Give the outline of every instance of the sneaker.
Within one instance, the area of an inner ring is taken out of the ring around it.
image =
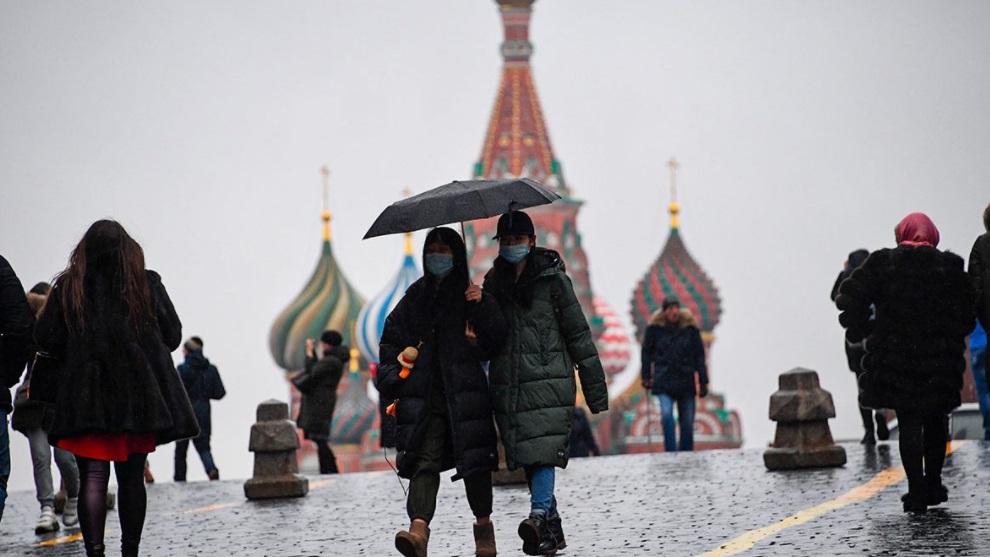
[[[59,531],[60,526],[57,520],[53,507],[46,506],[42,508],[35,530],[36,534],[41,534]]]
[[[522,551],[528,555],[540,555],[540,546],[547,532],[547,521],[545,515],[533,512],[529,517],[521,522],[518,528],[518,534],[523,541]]]
[[[75,526],[79,523],[78,508],[78,498],[68,498],[65,505],[62,518],[63,523],[67,528]]]

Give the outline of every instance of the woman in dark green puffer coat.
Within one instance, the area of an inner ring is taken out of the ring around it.
[[[517,211],[502,216],[498,222],[496,239],[500,242],[499,256],[486,276],[483,289],[498,300],[509,326],[509,336],[501,351],[490,363],[489,379],[494,401],[496,420],[505,450],[506,463],[509,470],[524,467],[531,494],[531,515],[518,526],[524,552],[529,555],[551,554],[566,546],[554,494],[555,467],[566,468],[569,455],[569,441],[576,396],[575,366],[579,373],[585,400],[592,414],[608,410],[608,398],[604,372],[585,317],[557,251],[535,247],[536,237],[532,221],[525,213]]]

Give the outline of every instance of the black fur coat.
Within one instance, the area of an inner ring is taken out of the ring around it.
[[[972,288],[963,268],[963,260],[959,256],[929,247],[902,246],[873,252],[865,263],[841,284],[836,302],[841,312],[839,320],[846,329],[846,340],[855,343],[865,339],[864,371],[859,380],[861,404],[866,407],[925,412],[948,412],[960,405],[965,365],[965,339],[974,327],[975,314]]]
[[[70,330],[62,309],[60,286],[54,287],[35,329],[35,340],[39,347],[55,356],[61,365],[57,394],[55,418],[48,439],[53,445],[60,439],[88,433],[153,433],[158,445],[197,436],[199,431],[194,412],[170,355],[181,343],[181,324],[158,274],[148,270],[147,275],[154,318],[135,328],[128,324],[119,297],[110,295],[112,289],[96,280],[86,297],[87,318],[83,331],[75,333]]]

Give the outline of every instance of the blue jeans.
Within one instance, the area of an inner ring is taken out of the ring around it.
[[[0,410],[0,419],[2,419],[2,429],[0,429],[0,521],[2,521],[3,513],[7,496],[7,484],[10,472],[9,434],[8,429],[8,414]]]
[[[658,394],[657,398],[660,406],[662,426],[664,438],[665,451],[669,452],[693,450],[693,433],[696,401],[693,395],[682,396],[676,399],[677,407],[677,421],[680,431],[680,444],[676,443],[676,429],[673,411],[675,399],[665,394]]]
[[[990,440],[990,393],[988,393],[988,389],[986,373],[986,346],[977,349],[971,353],[971,364],[975,388],[981,414],[983,418],[984,436],[984,440]]]
[[[187,453],[190,439],[176,440],[174,462],[174,481],[186,481],[187,465]],[[198,437],[191,440],[203,464],[205,470],[208,475],[216,469],[210,446],[210,437]]]
[[[557,516],[557,506],[554,494],[555,476],[555,468],[551,466],[526,466],[524,470],[531,495],[531,514],[538,514],[553,518]]]

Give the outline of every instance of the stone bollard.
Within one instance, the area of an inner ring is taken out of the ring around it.
[[[257,499],[305,496],[308,491],[308,480],[298,474],[298,465],[296,459],[296,450],[300,447],[295,425],[289,419],[288,404],[275,400],[267,400],[257,406],[257,423],[252,426],[249,444],[249,450],[255,453],[254,476],[243,484],[247,499]]]
[[[818,374],[814,371],[798,367],[779,376],[779,390],[771,396],[769,418],[777,423],[773,446],[764,452],[764,464],[771,470],[787,470],[804,468],[837,467],[846,464],[846,454],[843,448],[834,444],[827,420],[836,416],[831,393],[820,388]]]

